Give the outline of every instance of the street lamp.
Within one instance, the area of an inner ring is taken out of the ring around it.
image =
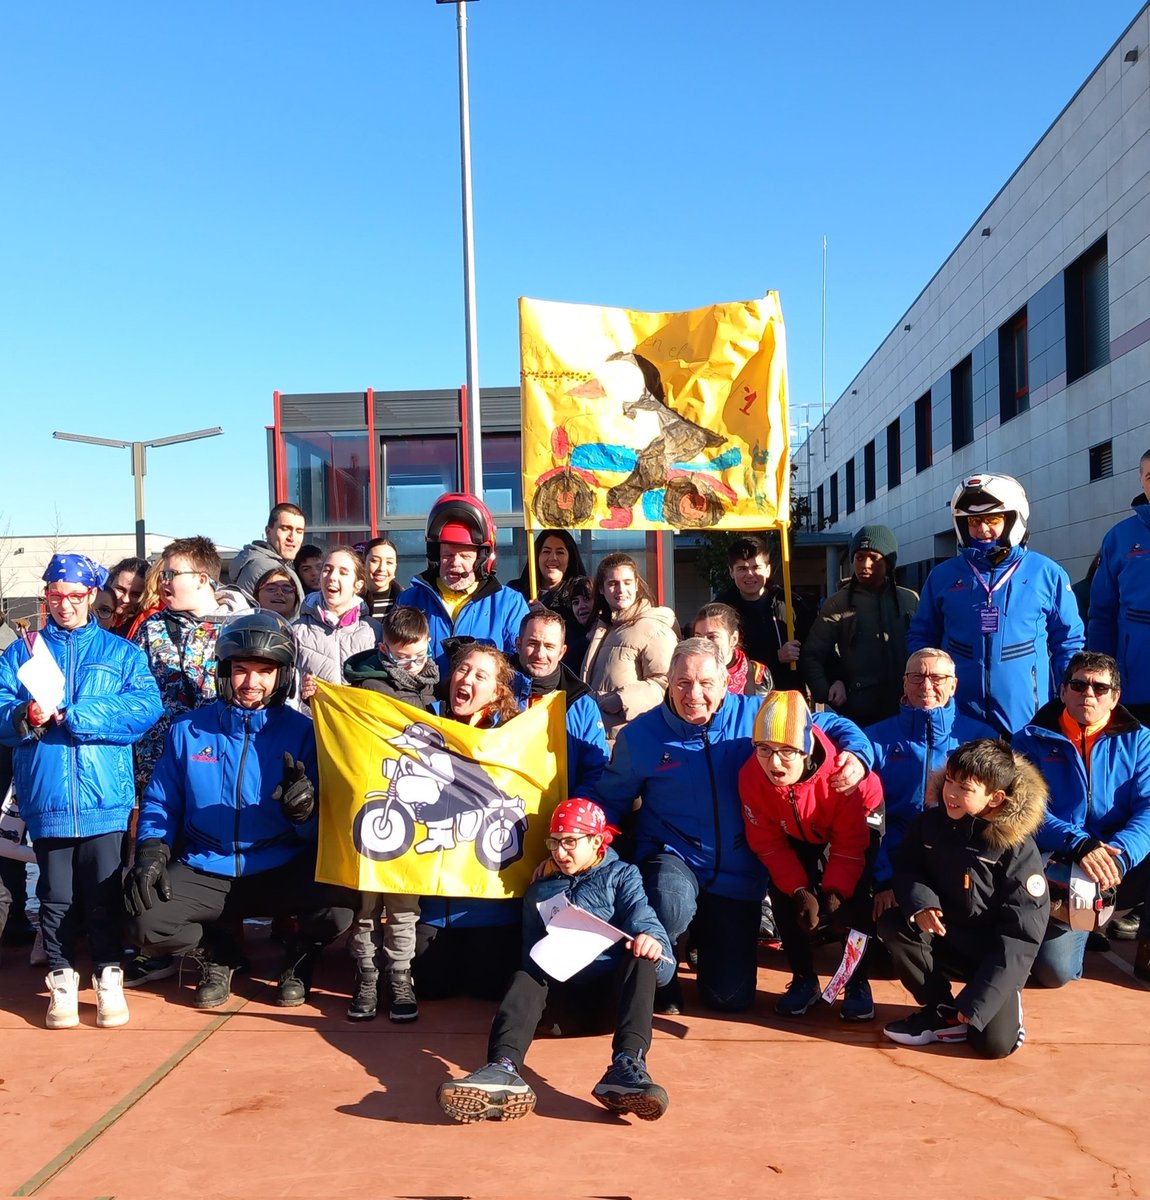
[[[143,477],[146,473],[146,449],[160,447],[220,435],[224,432],[220,426],[212,428],[144,441],[115,440],[59,431],[52,433],[55,439],[120,448],[131,448],[131,468],[135,485],[135,503],[136,557],[146,558],[145,542],[144,499]]]
[[[472,477],[469,489],[482,499],[483,486],[475,283],[474,278],[474,242],[472,201],[466,4],[471,0],[435,0],[439,4],[455,3],[457,12],[460,111],[461,178],[462,200],[467,398],[468,408],[467,448]]]

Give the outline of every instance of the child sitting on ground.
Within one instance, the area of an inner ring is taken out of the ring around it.
[[[932,779],[925,810],[916,818],[893,858],[896,907],[887,910],[879,920],[879,935],[888,950],[900,980],[923,1008],[905,1018],[885,1025],[884,1034],[904,1046],[966,1041],[982,1055],[997,1059],[1011,1054],[1023,1041],[1021,993],[1048,926],[1049,895],[1041,857],[1033,838],[1044,817],[1047,789],[1036,767],[1001,741],[982,738],[959,747],[948,757],[943,780]],[[952,993],[951,976],[966,982],[956,998]]]
[[[618,1018],[613,1043],[613,1061],[592,1093],[607,1109],[652,1121],[662,1116],[668,1105],[667,1092],[648,1075],[644,1059],[651,1043],[655,987],[669,982],[674,968],[669,939],[648,902],[637,867],[621,861],[609,845],[615,831],[607,825],[603,809],[589,800],[574,798],[559,805],[552,816],[547,844],[551,854],[527,892],[524,907],[524,959],[499,1007],[489,1036],[487,1065],[462,1078],[441,1084],[436,1097],[446,1113],[460,1122],[523,1117],[534,1109],[537,1096],[519,1074],[552,986],[600,991],[613,985],[619,993]],[[529,956],[530,949],[546,932],[536,904],[561,893],[574,904],[631,935],[571,977],[567,984],[554,985]]]
[[[803,1016],[822,993],[813,962],[813,936],[824,920],[845,933],[851,928],[867,934],[872,930],[871,871],[881,834],[884,798],[877,776],[870,774],[848,792],[835,791],[829,780],[835,772],[836,747],[813,722],[806,702],[798,691],[778,691],[765,700],[753,727],[754,754],[740,770],[739,787],[748,844],[769,870],[771,906],[793,978],[774,1008],[781,1016]],[[875,1011],[863,957],[847,984],[839,1016],[845,1021],[872,1020]]]
[[[380,941],[380,916],[387,914],[381,941],[388,961],[389,1019],[394,1022],[408,1022],[418,1019],[418,1005],[411,978],[411,965],[416,946],[416,927],[420,914],[418,895],[361,892],[357,916],[347,943],[356,967],[355,991],[346,1014],[350,1021],[369,1021],[377,1015],[379,973],[376,954]],[[434,690],[439,680],[438,666],[429,656],[429,626],[425,615],[414,607],[393,605],[382,620],[382,637],[377,647],[350,656],[344,666],[344,677],[349,684],[379,692],[418,709],[433,712]]]

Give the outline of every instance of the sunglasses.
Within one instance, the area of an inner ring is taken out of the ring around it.
[[[190,576],[203,574],[202,572],[194,570],[177,570],[168,568],[160,571],[159,576],[163,583],[170,583],[176,578],[180,576]]]
[[[1083,694],[1090,692],[1097,696],[1105,696],[1117,689],[1112,684],[1080,679],[1071,679],[1067,685],[1074,693]]]

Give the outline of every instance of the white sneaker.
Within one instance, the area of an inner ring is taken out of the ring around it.
[[[104,967],[98,976],[93,974],[92,981],[96,993],[97,1007],[97,1026],[105,1028],[116,1027],[128,1024],[129,1012],[124,993],[124,973],[119,965],[109,965]]]
[[[50,972],[45,978],[45,984],[50,994],[49,1008],[46,1017],[46,1026],[50,1029],[70,1028],[79,1025],[78,1008],[78,995],[79,977],[78,972],[70,968],[62,968]]]
[[[29,955],[29,965],[35,967],[46,965],[48,961],[41,930],[37,927],[35,937]]]

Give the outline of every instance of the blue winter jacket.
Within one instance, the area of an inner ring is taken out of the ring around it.
[[[248,710],[218,700],[178,717],[170,726],[163,753],[142,798],[137,840],[160,839],[172,849],[173,857],[204,873],[233,878],[258,874],[291,862],[304,853],[313,854],[318,830],[316,816],[297,826],[288,821],[279,802],[270,797],[283,778],[285,751],[303,763],[314,786],[318,780],[315,733],[311,719],[288,707]]]
[[[738,782],[739,771],[753,752],[753,723],[764,697],[728,694],[706,727],[686,722],[673,711],[668,700],[631,721],[618,735],[611,761],[596,787],[596,797],[611,823],[617,826],[630,815],[635,798],[643,799],[635,818],[635,858],[638,863],[663,850],[676,854],[693,869],[702,890],[733,899],[762,899],[768,876],[757,855],[747,846]],[[874,760],[870,742],[852,722],[829,712],[813,717],[840,749],[851,751],[869,768]]]
[[[960,711],[996,727],[1007,736],[1026,725],[1056,691],[1072,655],[1084,646],[1084,631],[1066,572],[1052,559],[1023,547],[1013,547],[1003,562],[992,568],[985,551],[965,546],[957,557],[937,565],[928,576],[907,637],[908,653],[927,647],[945,649],[956,662],[958,680],[956,702]],[[987,609],[987,593],[974,574],[976,568],[992,589],[1018,563],[1005,584],[992,593],[992,606],[997,612],[998,632],[982,632],[980,609]]]
[[[33,732],[21,718],[31,695],[17,677],[17,670],[30,656],[22,638],[10,644],[0,660],[0,741],[12,747],[15,789],[31,838],[79,838],[126,830],[135,800],[132,746],[160,717],[162,708],[158,687],[140,648],[90,622],[71,632],[50,621],[35,637],[42,638],[65,676],[64,717]]]
[[[1063,733],[1059,722],[1064,705],[1058,699],[1045,706],[1013,740],[1014,747],[1036,765],[1049,788],[1046,817],[1035,837],[1040,850],[1072,853],[1084,840],[1095,839],[1122,849],[1123,873],[1139,863],[1150,853],[1150,732],[1120,705],[1114,709],[1110,721],[1092,745],[1089,776],[1081,753]]]
[[[929,710],[915,709],[903,701],[897,714],[864,729],[874,748],[874,770],[882,781],[885,804],[885,831],[876,857],[874,876],[876,891],[889,887],[894,874],[890,856],[901,842],[913,818],[923,809],[926,784],[931,774],[943,768],[949,753],[970,740],[999,737],[998,732],[987,724],[958,712],[953,699],[946,706]]]
[[[656,978],[658,985],[669,983],[674,971],[673,953],[669,937],[649,903],[638,867],[621,860],[613,849],[608,847],[597,864],[575,875],[555,874],[531,884],[524,899],[523,936],[523,968],[537,970],[529,956],[530,949],[546,933],[537,905],[541,901],[563,893],[569,902],[631,935],[646,933],[660,941],[668,961],[657,963]],[[574,977],[577,981],[617,963],[621,955],[630,953],[620,941]]]
[[[1149,504],[1136,506],[1133,514],[1109,530],[1102,542],[1099,564],[1090,591],[1087,643],[1090,650],[1105,653],[1116,659],[1119,667],[1124,700],[1132,705],[1150,703],[1150,508]]]
[[[415,607],[426,615],[430,629],[430,652],[440,669],[441,678],[446,679],[449,668],[449,656],[443,644],[448,638],[467,638],[491,642],[506,654],[514,656],[522,618],[529,612],[526,600],[515,590],[502,586],[494,576],[487,577],[458,612],[454,624],[438,593],[435,569],[413,577],[411,584],[398,597],[396,604]]]

